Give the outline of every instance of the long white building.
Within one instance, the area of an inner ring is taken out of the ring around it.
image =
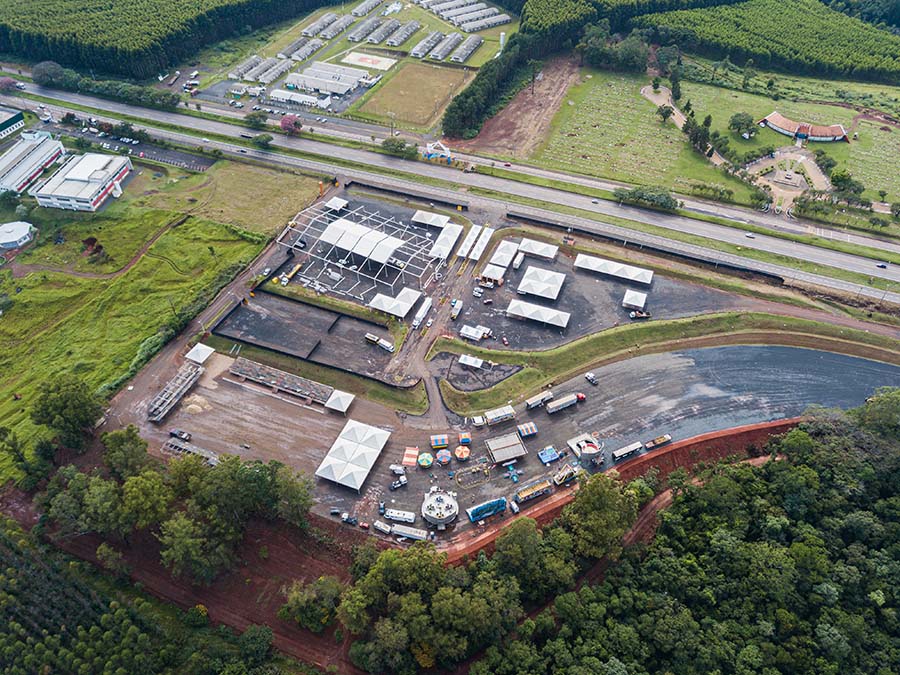
[[[40,206],[81,211],[96,211],[110,195],[117,197],[122,194],[121,185],[133,168],[131,161],[127,156],[96,154],[72,155],[50,178],[30,191]]]
[[[10,191],[19,194],[25,191],[41,174],[48,167],[65,154],[65,149],[61,142],[53,139],[48,132],[23,132],[17,142],[6,152],[0,158],[0,192]]]

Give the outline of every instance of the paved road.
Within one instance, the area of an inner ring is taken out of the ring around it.
[[[884,270],[876,268],[876,260],[762,235],[750,240],[734,228],[602,201],[594,205],[591,198],[567,192],[479,174],[468,174],[442,165],[415,163],[362,150],[342,147],[316,141],[276,136],[272,146],[310,152],[359,164],[404,171],[465,185],[542,201],[552,205],[563,205],[627,219],[667,229],[696,235],[742,247],[804,260],[810,263],[900,282],[900,267],[890,266]],[[777,274],[875,298],[900,302],[900,295],[894,292],[887,293],[814,274],[801,273],[786,267],[764,264],[711,250],[588,220],[556,214],[551,210],[541,209],[542,217],[548,220],[563,218],[599,234],[616,230],[615,236],[628,231],[631,241],[655,245],[664,240],[671,250],[701,249],[710,258],[725,261],[735,257],[748,267],[765,271],[779,270]],[[105,109],[112,114],[125,114],[154,122],[191,127],[202,132],[224,136],[237,137],[247,129],[223,122],[188,117],[180,113],[152,110],[66,92],[46,90],[47,94],[68,102]],[[362,170],[335,167],[323,161],[301,159],[264,151],[251,151],[225,142],[211,141],[206,145],[234,154],[241,153],[271,162],[369,181],[385,182],[385,177]],[[505,203],[501,200],[481,198],[401,180],[390,179],[391,184],[434,194],[437,198],[464,199],[470,202],[480,201],[495,208]],[[183,143],[197,144],[196,136],[155,128],[154,135]],[[19,100],[0,97],[0,101],[21,104]],[[45,91],[39,88],[31,89],[43,95]]]

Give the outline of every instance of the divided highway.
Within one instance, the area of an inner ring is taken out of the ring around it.
[[[876,268],[877,260],[762,235],[751,239],[735,228],[603,201],[569,192],[481,174],[469,174],[441,165],[411,162],[365,150],[341,147],[329,143],[275,135],[272,147],[303,151],[354,163],[361,167],[375,167],[417,174],[469,187],[485,189],[500,193],[622,218],[675,231],[696,235],[742,247],[790,257],[821,265],[900,283],[900,268],[890,265],[885,269]],[[560,214],[550,209],[529,208],[535,219],[555,223],[569,223],[581,230],[627,239],[631,242],[657,247],[664,243],[668,250],[699,254],[710,260],[729,263],[876,299],[900,303],[900,295],[892,289],[887,292],[817,274],[804,273],[791,268],[726,253],[584,218]],[[246,127],[181,114],[144,108],[83,95],[31,86],[31,91],[64,104],[69,103],[105,111],[111,115],[126,115],[144,120],[155,136],[176,142],[198,145],[198,138],[194,135],[154,127],[154,122],[192,129],[196,132],[235,138],[247,133]],[[271,163],[295,167],[376,184],[388,183],[395,188],[406,185],[416,192],[429,194],[440,200],[464,200],[474,205],[481,203],[493,209],[512,207],[522,212],[523,207],[502,201],[392,178],[360,169],[350,169],[331,164],[326,160],[307,160],[271,151],[251,150],[225,142],[211,140],[204,145],[235,155],[241,154]],[[873,249],[900,251],[900,246],[855,234]],[[22,99],[0,96],[0,102],[22,106]]]

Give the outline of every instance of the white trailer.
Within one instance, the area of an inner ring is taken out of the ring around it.
[[[625,458],[640,451],[645,446],[640,442],[636,442],[625,446],[617,450],[613,451],[612,456],[613,461],[616,462],[620,461]]]
[[[375,530],[384,534],[389,535],[391,534],[392,528],[391,526],[379,520],[375,520],[372,525]]]
[[[400,525],[394,525],[392,528],[392,534],[410,539],[423,541],[428,539],[428,531],[426,530]]]
[[[484,416],[488,425],[492,425],[514,419],[516,415],[514,408],[509,405],[484,412]]]
[[[426,297],[420,308],[415,315],[412,324],[412,329],[418,329],[425,319],[432,308],[433,302],[431,297]]]
[[[537,408],[554,399],[554,392],[547,390],[525,400],[525,404],[527,409]]]
[[[384,514],[385,519],[399,522],[410,523],[414,523],[416,519],[416,513],[393,509],[387,509]]]
[[[393,353],[395,350],[394,344],[382,338],[379,338],[377,344],[377,345],[389,353]]]

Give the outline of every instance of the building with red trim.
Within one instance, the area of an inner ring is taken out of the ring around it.
[[[117,197],[122,193],[121,184],[133,169],[130,158],[124,156],[89,153],[84,155],[70,157],[49,179],[30,191],[40,206],[81,211],[96,211],[110,196]]]
[[[9,191],[19,194],[25,191],[44,171],[61,157],[65,155],[65,149],[61,142],[53,139],[49,133],[43,132],[23,132],[20,137],[7,152],[0,156],[0,193]]]
[[[793,121],[775,111],[758,122],[760,126],[767,126],[777,132],[791,137],[795,139],[826,142],[839,141],[850,142],[846,130],[841,124],[831,125],[815,125]]]

